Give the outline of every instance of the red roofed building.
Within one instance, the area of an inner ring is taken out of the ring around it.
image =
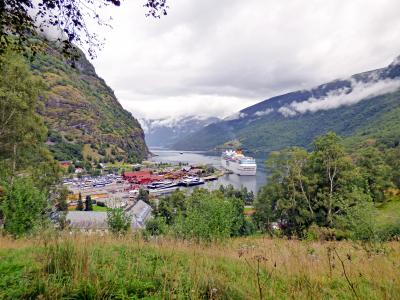
[[[148,184],[155,181],[164,180],[163,176],[155,175],[153,175],[150,171],[146,170],[142,170],[144,171],[126,172],[123,175],[123,179],[132,183],[143,184]]]

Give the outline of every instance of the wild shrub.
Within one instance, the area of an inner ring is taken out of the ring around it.
[[[31,233],[46,221],[46,216],[45,214],[47,206],[46,195],[38,189],[30,178],[16,178],[13,184],[6,185],[6,191],[4,196],[0,200],[0,211],[3,216],[4,230],[15,237],[19,237]]]
[[[107,221],[109,229],[112,233],[117,235],[126,234],[131,226],[132,218],[125,213],[122,208],[115,208],[117,209],[112,209],[107,212]]]

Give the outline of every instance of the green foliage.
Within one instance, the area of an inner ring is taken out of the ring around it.
[[[84,209],[84,203],[83,205],[82,197],[81,193],[79,193],[77,205],[76,210],[79,211],[83,211]]]
[[[349,208],[346,215],[341,218],[338,222],[338,227],[349,232],[349,237],[355,240],[372,241],[378,241],[380,237],[376,220],[377,211],[372,202],[371,199],[358,199],[357,204]]]
[[[126,234],[128,231],[131,225],[132,218],[125,213],[123,209],[119,208],[115,209],[112,209],[107,212],[107,221],[109,229],[113,234]]]
[[[392,168],[386,163],[382,154],[379,150],[373,147],[368,147],[360,150],[357,154],[357,165],[360,167],[362,175],[373,197],[374,201],[379,202],[383,202],[385,198],[384,192],[388,189],[394,186],[391,180],[391,176]]]
[[[338,136],[332,132],[315,139],[313,152],[309,153],[302,148],[291,148],[272,154],[267,162],[267,167],[271,174],[266,185],[259,194],[255,205],[256,213],[254,218],[261,230],[268,230],[273,222],[279,222],[285,234],[302,236],[312,224],[322,227],[331,228],[337,227],[342,219],[353,213],[355,209],[367,203],[371,199],[358,168],[346,153]]]
[[[391,223],[386,225],[378,230],[378,236],[381,238],[379,239],[385,241],[388,240],[399,240],[400,238],[400,221],[396,221],[398,222]]]
[[[93,202],[92,204],[91,196],[89,195],[87,195],[85,201],[85,211],[93,211]]]
[[[203,189],[195,189],[192,194],[188,196],[178,190],[170,195],[160,199],[158,205],[154,207],[154,212],[155,218],[152,222],[156,224],[164,224],[170,229],[163,232],[168,231],[181,238],[201,240],[205,241],[222,240],[227,237],[248,235],[254,232],[254,227],[251,221],[245,219],[244,212],[244,200],[233,195],[241,195],[241,191],[228,189],[226,189],[233,193],[229,196],[225,195],[220,191],[215,191],[211,192]]]
[[[55,205],[58,211],[67,211],[68,209],[67,197],[69,193],[69,191],[67,188],[63,187],[64,188],[60,188],[57,192],[56,203]]]
[[[149,203],[149,192],[146,190],[142,188],[141,189],[140,187],[139,192],[137,199],[140,200],[145,201],[143,202]]]
[[[174,225],[174,231],[177,236],[184,238],[208,241],[221,240],[228,238],[234,230],[238,230],[237,225],[235,222],[235,209],[232,203],[214,194],[202,193],[198,192],[187,200],[185,215],[179,215]]]
[[[6,185],[6,191],[4,196],[0,198],[0,210],[3,217],[4,227],[5,231],[15,237],[19,237],[31,233],[44,222],[47,205],[46,195],[37,188],[29,178],[17,178],[12,185]]]
[[[32,166],[43,171],[45,176],[51,174],[46,174],[46,165],[50,165],[52,158],[44,147],[44,143],[47,131],[42,119],[37,112],[41,110],[42,107],[38,100],[39,95],[42,91],[43,87],[43,82],[35,78],[32,74],[23,58],[10,52],[7,52],[0,56],[0,159],[3,163],[3,167],[10,169],[8,181],[12,181],[19,172],[25,171]]]
[[[42,112],[42,106],[39,100],[39,95],[46,96],[43,92],[43,82],[33,76],[24,58],[10,52],[6,52],[0,56],[0,183],[3,187],[4,193],[0,210],[0,217],[4,223],[5,230],[13,235],[18,236],[32,232],[37,225],[42,223],[47,203],[46,198],[49,197],[51,186],[57,181],[60,171],[51,154],[46,148],[44,142],[47,135],[47,131],[43,121],[38,112]]]
[[[186,208],[185,204],[186,198],[185,194],[178,189],[171,194],[164,197],[160,199],[158,204],[155,208],[154,213],[157,217],[161,217],[165,221],[168,226],[174,224],[176,217],[181,214],[185,213]]]
[[[235,197],[241,199],[245,204],[250,205],[251,205],[254,199],[254,195],[253,191],[248,191],[246,187],[241,187],[241,189],[236,189],[230,184],[226,186],[221,185],[219,188],[219,192],[220,191],[227,197]]]
[[[399,189],[400,189],[400,145],[395,148],[387,149],[384,154],[387,165],[391,166],[391,175],[393,184]]]
[[[74,174],[76,169],[74,165],[72,164],[71,163],[68,167],[68,170],[67,170],[69,174]]]
[[[151,236],[157,236],[165,234],[167,231],[167,225],[164,218],[160,217],[156,218],[152,218],[150,219],[146,222],[145,231],[145,232]]]

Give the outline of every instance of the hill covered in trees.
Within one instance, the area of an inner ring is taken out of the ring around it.
[[[359,141],[369,138],[378,139],[385,143],[396,143],[400,138],[400,121],[398,117],[400,113],[400,62],[397,58],[393,63],[384,68],[354,75],[347,79],[333,81],[309,90],[302,90],[274,97],[242,110],[236,114],[222,121],[210,125],[175,143],[174,148],[185,150],[208,150],[231,145],[240,146],[251,151],[256,155],[262,156],[269,152],[291,146],[300,146],[310,148],[312,140],[317,136],[333,131],[344,137],[355,138]]]
[[[114,159],[136,162],[141,160],[147,156],[148,152],[144,139],[144,133],[139,123],[128,111],[124,110],[116,98],[112,89],[97,74],[92,64],[88,61],[83,53],[79,51],[79,58],[72,64],[66,60],[60,49],[51,42],[41,43],[41,50],[32,58],[31,67],[33,74],[43,79],[45,86],[41,96],[45,108],[40,111],[49,130],[47,144],[57,160],[85,159],[89,160],[108,161]]]

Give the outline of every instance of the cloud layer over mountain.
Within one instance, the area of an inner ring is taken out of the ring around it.
[[[279,108],[279,112],[286,117],[295,116],[295,115],[310,112],[312,113],[317,111],[335,109],[344,106],[348,106],[356,104],[361,101],[369,99],[373,97],[396,91],[400,88],[400,82],[399,78],[394,80],[383,80],[372,82],[357,82],[354,80],[351,81],[351,88],[346,88],[330,93],[325,97],[317,99],[313,97],[305,101],[299,102],[295,101],[286,106]]]

